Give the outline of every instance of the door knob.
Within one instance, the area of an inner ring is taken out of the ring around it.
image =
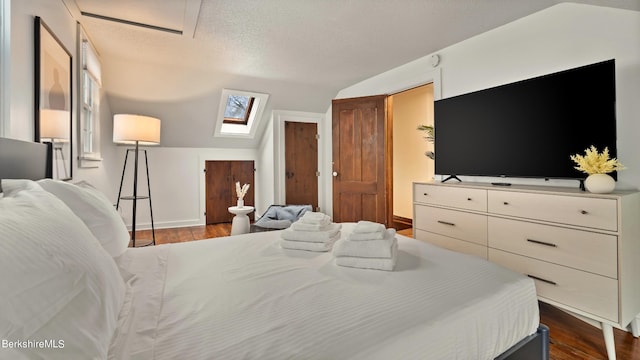
[[[332,173],[333,177],[337,177],[338,176],[338,172],[335,171]]]

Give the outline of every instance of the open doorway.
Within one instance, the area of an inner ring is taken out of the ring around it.
[[[412,227],[413,208],[412,203],[412,182],[430,181],[433,177],[433,163],[424,153],[432,150],[432,145],[427,143],[422,133],[416,129],[421,124],[433,124],[434,85],[430,83],[390,95],[385,95],[340,99],[334,99],[332,103],[332,135],[333,217],[335,222],[366,220],[378,222],[400,230]]]
[[[434,176],[434,161],[426,156],[424,152],[433,151],[433,144],[426,141],[423,133],[417,130],[418,125],[433,125],[434,83],[430,83],[391,95],[392,99],[393,139],[393,185],[392,189],[393,195],[392,207],[393,221],[392,226],[399,230],[411,227],[413,214],[412,183],[417,182],[431,181]]]

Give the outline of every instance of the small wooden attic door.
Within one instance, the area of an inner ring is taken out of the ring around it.
[[[211,224],[231,222],[234,215],[228,212],[228,207],[236,205],[237,201],[235,186],[236,181],[239,181],[241,185],[247,183],[251,185],[244,199],[245,204],[249,206],[254,206],[254,191],[255,187],[254,178],[254,161],[216,161],[205,161],[205,185],[206,207],[206,224]],[[253,220],[254,214],[247,215]]]

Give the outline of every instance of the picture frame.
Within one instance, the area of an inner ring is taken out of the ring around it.
[[[59,39],[40,17],[36,16],[34,20],[34,93],[34,138],[36,142],[47,143],[50,149],[50,162],[47,176],[55,179],[68,180],[72,179],[73,164],[72,160],[73,138],[72,120],[73,112],[72,87],[72,55]]]

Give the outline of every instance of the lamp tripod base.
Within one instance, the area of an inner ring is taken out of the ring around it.
[[[154,245],[154,240],[152,239],[136,239],[135,246],[134,246],[132,241],[131,240],[129,246],[138,248],[139,247],[143,247],[147,246]]]
[[[130,247],[139,247],[151,245],[155,245],[155,231],[151,198],[147,151],[145,150],[139,150],[137,141],[135,149],[127,149],[121,179],[116,209],[119,209],[120,204],[120,200],[131,200],[133,206],[132,223],[132,227],[130,232],[131,236]],[[151,229],[152,239],[136,239],[137,234],[136,230],[137,210],[137,201],[147,199],[149,203],[149,209],[151,220]],[[122,196],[122,190],[123,182],[126,170],[129,152],[134,152],[134,171],[133,192],[133,196]],[[137,191],[138,181],[138,155],[140,151],[144,152],[146,170],[148,195],[139,196]]]

